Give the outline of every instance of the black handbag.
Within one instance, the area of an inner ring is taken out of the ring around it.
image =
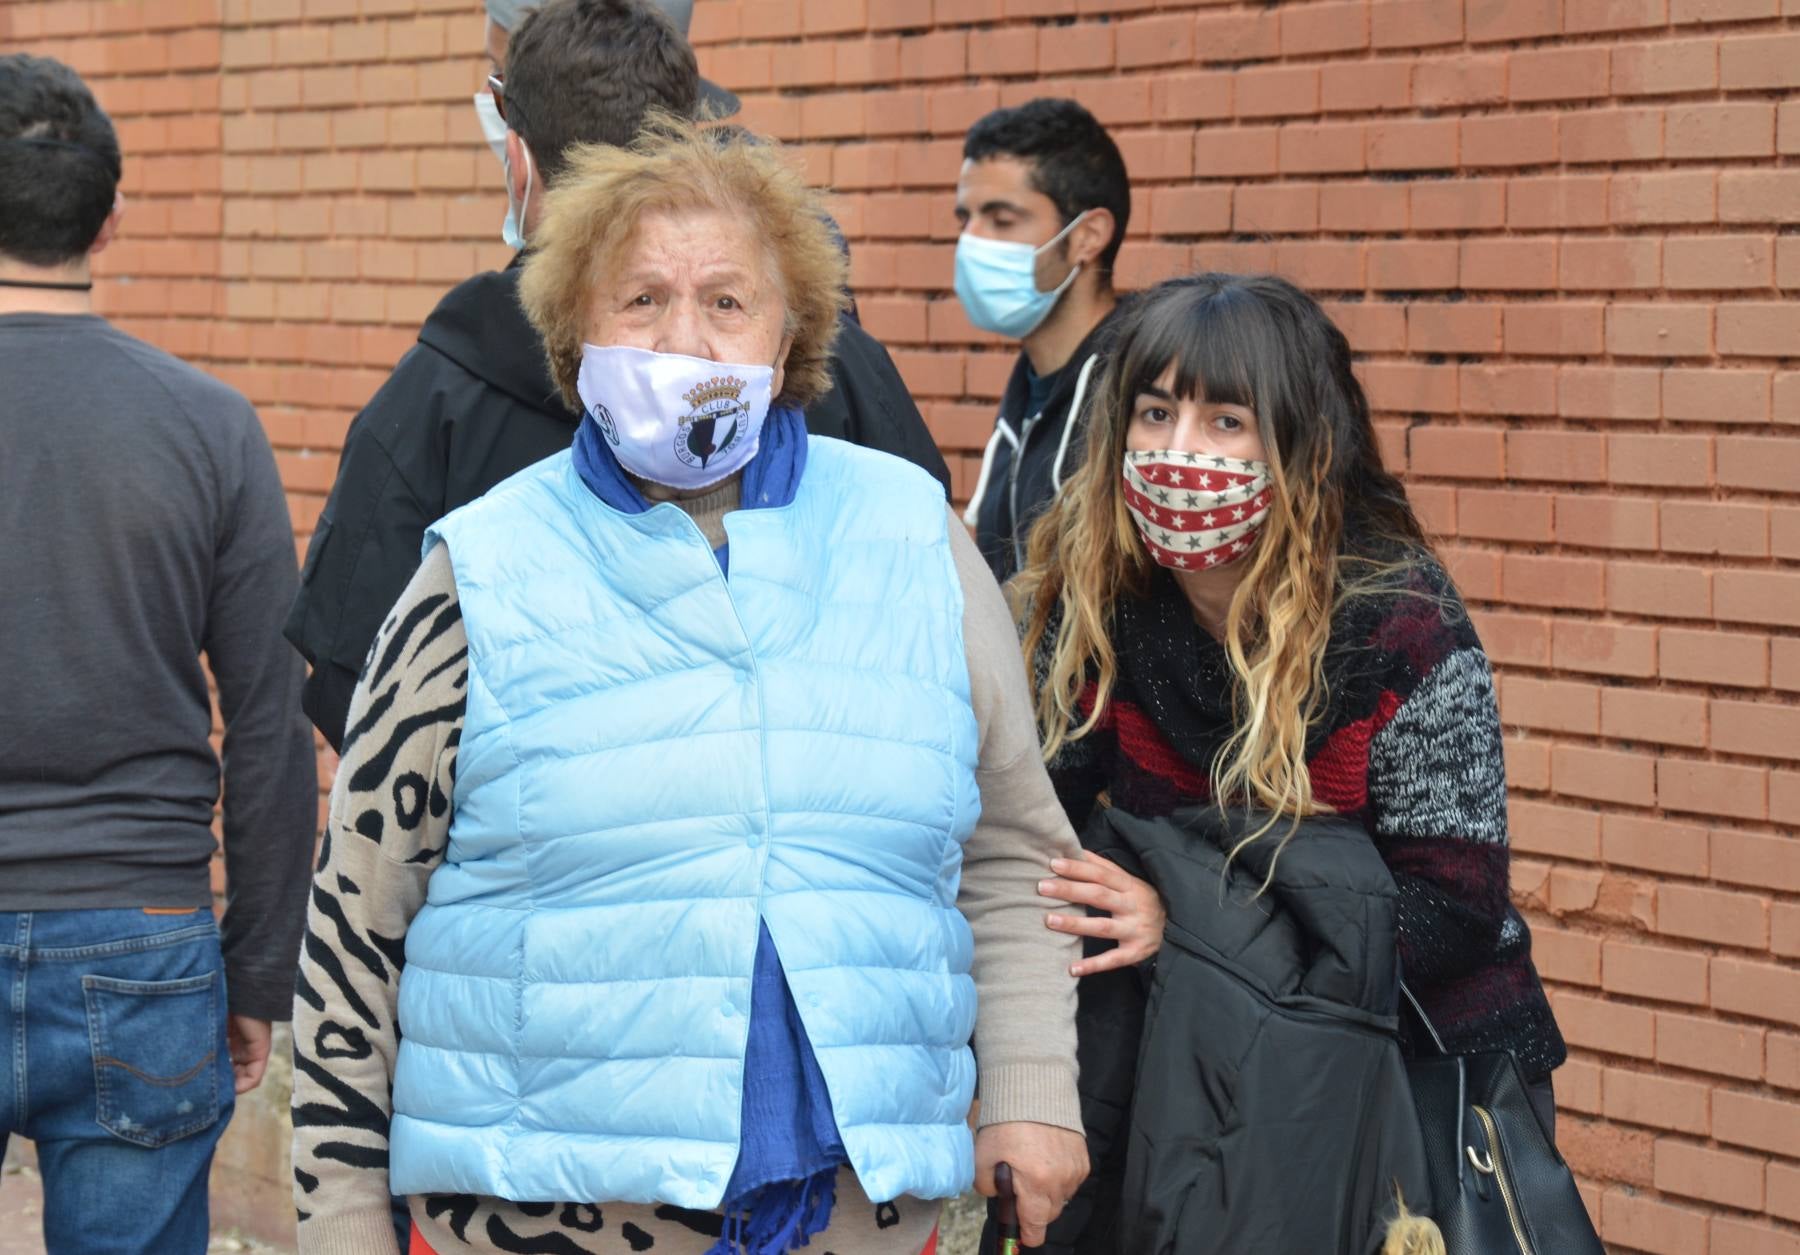
[[[1514,1055],[1506,1050],[1450,1054],[1409,988],[1401,985],[1402,1001],[1422,1031],[1414,1034],[1414,1055],[1407,1066],[1424,1141],[1433,1201],[1432,1214],[1444,1237],[1447,1255],[1605,1255],[1570,1170],[1535,1115]]]

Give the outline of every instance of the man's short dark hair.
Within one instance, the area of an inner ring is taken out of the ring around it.
[[[1100,271],[1109,278],[1118,252],[1124,240],[1130,213],[1130,183],[1120,150],[1103,126],[1081,104],[1069,99],[1038,98],[1015,107],[996,110],[983,117],[966,133],[963,158],[976,161],[1005,157],[1018,159],[1029,165],[1031,186],[1053,202],[1065,225],[1087,209],[1104,208],[1112,212],[1115,233],[1100,258]]]
[[[0,254],[29,265],[47,267],[67,264],[87,254],[112,210],[121,173],[121,158],[114,127],[78,74],[59,61],[25,54],[0,55]]]
[[[565,151],[575,143],[629,144],[636,136],[647,113],[657,107],[684,117],[693,115],[700,91],[697,64],[692,48],[663,14],[640,0],[552,0],[528,15],[509,39],[504,86],[506,123],[526,142],[547,184],[565,167]]]

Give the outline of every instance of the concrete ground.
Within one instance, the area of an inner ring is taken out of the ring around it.
[[[986,1214],[986,1200],[972,1193],[953,1201],[946,1207],[940,1230],[939,1255],[976,1255],[981,1230]]]

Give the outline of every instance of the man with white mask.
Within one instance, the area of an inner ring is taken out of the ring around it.
[[[509,203],[501,235],[519,254],[504,271],[477,274],[448,293],[420,330],[419,339],[351,426],[333,489],[308,549],[301,590],[283,630],[313,667],[302,696],[306,713],[334,748],[341,748],[355,680],[384,615],[417,568],[425,528],[515,473],[569,446],[581,416],[565,406],[549,376],[540,345],[518,304],[519,265],[542,207],[545,186],[561,172],[570,144],[628,145],[651,110],[720,118],[736,110],[736,96],[700,78],[684,34],[691,16],[690,0],[575,0],[571,37],[554,46],[508,51],[509,36],[539,0],[487,0],[486,49],[491,75],[474,102],[483,133],[504,169]],[[948,470],[887,352],[859,327],[847,322],[836,343],[832,390],[805,411],[808,430],[902,456],[948,485]]]
[[[484,139],[507,172],[508,190],[508,210],[501,229],[504,242],[517,253],[527,247],[520,219],[527,209],[532,180],[527,176],[524,207],[513,198],[511,169],[506,148],[507,125],[499,108],[497,97],[490,83],[475,93],[474,104]],[[509,37],[526,14],[538,7],[542,0],[486,0],[485,51],[490,66],[490,78],[503,86]],[[734,115],[742,106],[734,93],[702,77],[699,81],[700,107],[708,118],[720,119]],[[685,38],[692,20],[692,0],[651,0],[648,6],[663,13]]]
[[[1072,100],[1044,98],[993,111],[967,132],[954,212],[963,227],[956,251],[955,290],[974,326],[1022,342],[1020,349],[965,517],[997,579],[1003,582],[1023,566],[1029,529],[1082,456],[1080,412],[1100,364],[1109,320],[1120,303],[1112,287],[1112,269],[1130,217],[1130,185],[1123,160],[1112,138],[1085,108]]]

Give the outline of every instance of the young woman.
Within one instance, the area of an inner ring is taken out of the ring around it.
[[[1406,979],[1452,1050],[1508,1048],[1517,1058],[1547,1129],[1554,1118],[1549,1076],[1566,1052],[1532,961],[1527,926],[1509,903],[1506,797],[1501,731],[1488,662],[1474,628],[1397,480],[1384,469],[1347,341],[1310,297],[1282,279],[1210,274],[1170,281],[1140,297],[1126,314],[1091,412],[1085,464],[1032,536],[1029,562],[1014,591],[1025,615],[1025,650],[1037,669],[1037,709],[1052,777],[1078,831],[1098,801],[1141,819],[1222,801],[1235,812],[1255,814],[1241,848],[1278,849],[1308,817],[1333,816],[1367,835],[1397,887],[1397,947]],[[1119,943],[1078,963],[1079,976],[1142,964],[1162,946],[1165,918],[1180,911],[1147,880],[1092,854],[1080,862],[1057,861],[1045,893],[1108,914],[1054,913],[1050,928]],[[1089,1087],[1130,1066],[1131,1050],[1094,1039],[1133,1021],[1095,996],[1128,978],[1116,976],[1082,984],[1082,1076],[1089,1127],[1109,1122]],[[1118,1148],[1097,1160],[1091,1205],[1068,1218],[1109,1210],[1105,1192],[1118,1189]],[[1098,1250],[1065,1227],[1063,1241]],[[1140,1102],[1152,1078],[1131,1081]]]

